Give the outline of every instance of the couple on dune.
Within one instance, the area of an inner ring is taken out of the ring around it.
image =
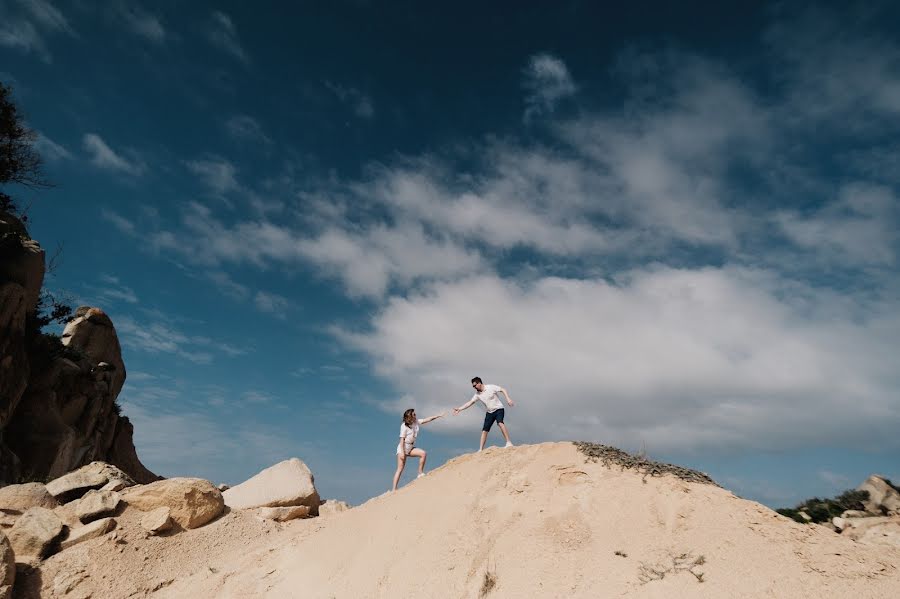
[[[470,380],[475,393],[469,401],[460,407],[452,409],[454,416],[473,405],[476,401],[480,401],[484,404],[486,411],[481,435],[479,451],[483,450],[490,430],[496,421],[506,441],[506,447],[513,447],[507,428],[504,423],[505,411],[499,397],[500,392],[505,396],[507,403],[510,407],[515,405],[506,389],[496,385],[484,384],[479,376]],[[406,410],[403,415],[403,421],[400,428],[400,439],[396,450],[397,460],[397,469],[393,478],[392,490],[396,491],[398,483],[406,463],[407,457],[419,457],[418,477],[423,476],[427,455],[426,451],[415,446],[420,425],[424,425],[444,416],[446,412],[419,420],[413,408]]]

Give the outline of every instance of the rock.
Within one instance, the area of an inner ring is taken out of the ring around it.
[[[37,242],[29,238],[27,229],[22,221],[10,213],[0,210],[0,235],[9,234],[17,238],[17,248],[4,248],[4,252],[0,256],[0,280],[13,282],[23,287],[29,312],[33,312],[36,307],[44,277],[45,271],[44,259],[45,253]]]
[[[320,504],[318,512],[320,517],[324,517],[345,511],[352,508],[349,504],[343,501],[330,499],[324,501]]]
[[[150,511],[160,507],[169,507],[172,519],[182,527],[188,529],[196,528],[219,516],[224,510],[224,503],[222,495],[210,481],[194,478],[172,478],[128,489],[123,492],[123,498],[128,505],[143,511]]]
[[[91,474],[100,474],[106,477],[108,485],[112,484],[124,486],[122,488],[136,485],[135,480],[122,470],[114,465],[101,461],[94,461],[78,469],[79,472],[83,472]],[[122,490],[120,489],[105,489],[108,490]]]
[[[91,489],[97,489],[105,485],[108,481],[108,477],[103,474],[95,472],[84,472],[80,470],[76,470],[54,480],[47,484],[46,487],[50,494],[59,500],[66,502],[81,496]]]
[[[291,458],[266,469],[244,482],[224,492],[225,503],[232,509],[247,509],[261,507],[276,507],[305,505],[309,507],[311,516],[317,515],[320,499],[314,484],[314,477],[308,467],[298,458]]]
[[[283,522],[299,518],[308,518],[310,510],[309,506],[291,506],[289,507],[268,507],[258,508],[257,513],[257,517],[264,520],[271,520]]]
[[[229,485],[222,483],[216,486],[222,492],[227,491],[230,487]]]
[[[12,546],[6,536],[0,532],[0,599],[5,599],[10,596],[15,579],[16,570],[15,559]]]
[[[170,514],[170,509],[167,507],[159,507],[149,512],[141,519],[140,524],[143,529],[152,534],[156,534],[168,530],[172,527],[172,520]]]
[[[84,569],[79,568],[72,571],[64,570],[56,575],[53,582],[54,595],[60,597],[70,593],[83,582],[90,578]],[[81,594],[80,597],[89,598],[91,594]]]
[[[800,511],[799,514],[806,522],[811,522],[812,518],[809,514],[804,511]]]
[[[891,516],[889,517],[874,517],[851,519],[847,521],[847,525],[841,534],[862,543],[894,546],[900,548],[900,517]]]
[[[840,517],[833,517],[832,520],[832,524],[835,529],[839,532],[843,530],[847,526],[847,522],[844,518]]]
[[[75,529],[70,530],[67,537],[66,535],[60,543],[60,548],[63,550],[85,541],[99,537],[111,531],[116,525],[116,520],[110,517],[97,520]]]
[[[50,494],[45,486],[40,483],[35,482],[7,486],[0,489],[0,511],[11,512],[20,514],[33,507],[43,507],[49,509],[54,509],[59,505],[58,501]]]
[[[76,347],[99,363],[104,362],[108,365],[101,370],[108,373],[110,382],[110,392],[114,397],[118,396],[126,377],[126,373],[124,363],[121,357],[121,349],[113,323],[101,308],[82,306],[75,311],[75,317],[66,325],[61,338],[64,345]]]
[[[74,508],[77,502],[73,502],[70,504],[62,505],[53,509],[54,513],[59,517],[63,524],[70,528],[77,528],[83,525],[76,514]]]
[[[99,517],[113,513],[117,510],[121,502],[121,496],[118,492],[112,491],[100,491],[92,490],[87,493],[77,503],[75,509],[75,513],[81,522],[86,523],[95,520]]]
[[[44,558],[48,552],[52,544],[63,532],[63,523],[50,509],[39,507],[34,507],[25,512],[7,532],[8,538],[12,546],[15,557],[17,563],[30,563]]]
[[[869,492],[869,499],[863,502],[865,507],[868,512],[887,515],[892,514],[900,514],[900,492],[888,483],[886,479],[877,475],[870,475],[868,479],[859,486],[856,490]]]
[[[859,510],[846,510],[841,514],[841,518],[847,519],[850,518],[859,518],[868,517],[872,515],[865,511]]]

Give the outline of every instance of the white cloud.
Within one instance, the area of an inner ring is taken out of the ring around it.
[[[133,222],[130,220],[113,211],[104,208],[101,212],[101,217],[111,223],[121,232],[130,235],[136,234],[136,228]]]
[[[220,11],[213,11],[206,32],[208,39],[211,43],[240,61],[245,64],[249,64],[250,60],[248,55],[242,46],[239,40],[236,28],[231,18],[226,14]]]
[[[357,333],[338,331],[339,338],[370,355],[380,375],[412,390],[422,410],[428,413],[461,404],[468,395],[467,380],[476,375],[507,387],[518,404],[507,414],[513,435],[526,440],[587,438],[633,448],[645,441],[660,450],[794,447],[827,439],[832,443],[883,447],[900,422],[900,405],[895,392],[900,359],[890,348],[900,328],[900,317],[890,301],[877,300],[848,312],[842,297],[781,280],[775,273],[731,267],[693,270],[660,267],[623,273],[616,280],[544,278],[522,285],[488,276],[435,285],[430,291],[405,298],[395,297],[373,319],[371,330]],[[474,427],[475,416],[468,415],[451,421],[456,429]]]
[[[168,354],[198,364],[210,364],[215,360],[216,354],[225,354],[232,357],[244,353],[233,344],[204,336],[190,335],[177,328],[175,324],[164,319],[156,320],[146,318],[139,321],[129,316],[117,315],[113,320],[121,345],[129,351],[151,354]]]
[[[77,36],[63,14],[51,4],[43,0],[18,0],[13,3],[0,5],[0,45],[20,50],[26,53],[35,53],[43,62],[52,63],[52,56],[44,37],[48,34],[64,33],[70,36]]]
[[[553,112],[556,106],[562,99],[572,95],[576,92],[577,88],[565,64],[561,59],[546,53],[541,53],[531,57],[524,71],[524,79],[523,84],[529,94],[526,98],[525,122],[539,115]]]
[[[42,133],[38,133],[37,139],[35,140],[34,147],[43,158],[51,162],[56,162],[62,160],[67,160],[72,158],[71,154],[66,148],[52,140]]]
[[[286,312],[290,306],[290,302],[286,297],[273,293],[259,290],[254,297],[254,303],[258,310],[262,312],[275,315],[282,318],[286,318]]]
[[[370,97],[358,89],[353,87],[344,86],[327,81],[326,80],[325,85],[341,102],[350,107],[356,116],[363,119],[370,119],[374,117],[375,113],[374,105]]]
[[[783,211],[777,215],[777,221],[791,240],[796,244],[819,252],[819,257],[835,263],[893,265],[895,261],[895,247],[897,240],[896,224],[900,202],[889,188],[864,184],[845,185],[837,199],[818,208],[809,214],[802,214],[797,211]]]
[[[83,140],[83,145],[90,155],[91,163],[100,168],[118,172],[133,176],[138,176],[144,173],[145,168],[142,162],[138,159],[129,160],[117,153],[98,135],[94,133],[89,133],[84,135]]]
[[[208,187],[215,193],[221,195],[239,189],[240,187],[235,177],[236,173],[236,167],[229,161],[225,159],[217,157],[207,159],[188,161],[184,163],[190,171],[200,177],[204,184]]]
[[[20,50],[27,53],[33,52],[39,56],[43,61],[48,63],[52,61],[52,57],[43,39],[34,25],[27,21],[21,20],[9,20],[4,23],[0,23],[0,45]]]
[[[54,31],[64,31],[73,34],[74,32],[63,14],[51,4],[44,0],[18,0],[18,3],[22,5],[42,27]]]
[[[268,145],[273,143],[271,138],[265,133],[262,126],[257,120],[250,116],[246,115],[234,115],[227,120],[225,126],[229,134],[237,140],[253,142]]]
[[[136,34],[154,43],[161,44],[165,42],[167,35],[166,31],[159,17],[149,12],[134,0],[119,0],[114,6],[115,15],[127,27]]]

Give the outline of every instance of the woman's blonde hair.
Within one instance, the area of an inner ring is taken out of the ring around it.
[[[415,410],[411,408],[406,410],[403,414],[403,422],[408,426],[413,424],[414,420],[412,417],[415,412]]]

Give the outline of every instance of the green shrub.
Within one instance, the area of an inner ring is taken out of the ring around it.
[[[840,516],[845,510],[865,510],[863,502],[869,499],[869,491],[847,490],[834,498],[828,499],[821,499],[817,497],[805,500],[794,508],[785,508],[777,509],[776,512],[801,523],[808,522],[799,513],[804,512],[812,518],[809,522],[814,523],[829,522],[833,517]]]

